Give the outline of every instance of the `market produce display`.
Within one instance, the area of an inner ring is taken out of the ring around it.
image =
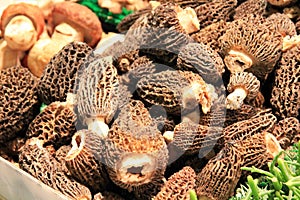
[[[50,0],[43,4],[36,3],[16,2],[2,9],[0,28],[0,156],[4,158],[40,182],[52,188],[69,199],[80,200],[258,200],[300,200],[300,57],[300,0],[175,0],[171,1],[117,0],[84,0],[76,1]],[[106,33],[105,23],[113,25],[116,32],[124,36],[124,40],[116,41],[108,38],[114,33]],[[103,38],[112,42],[110,46],[97,53],[96,48],[101,48]]]

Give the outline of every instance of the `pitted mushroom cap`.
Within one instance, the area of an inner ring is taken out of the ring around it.
[[[76,92],[77,98],[77,104],[78,112],[81,118],[85,124],[88,118],[103,118],[105,123],[109,123],[112,119],[115,113],[118,108],[118,104],[119,90],[119,81],[118,77],[117,70],[113,65],[112,57],[104,57],[106,58],[95,59],[91,60],[84,65],[80,71],[78,77],[79,77],[77,85],[79,86]]]
[[[44,103],[49,104],[52,102],[59,101],[63,102],[66,101],[67,95],[69,93],[74,93],[75,81],[77,77],[77,71],[90,55],[92,55],[92,49],[86,43],[78,42],[71,42],[65,46],[56,54],[52,57],[50,61],[45,68],[43,74],[40,79],[39,84],[37,87],[38,93],[40,98]]]
[[[1,24],[1,31],[3,35],[6,26],[12,18],[19,15],[23,15],[31,19],[36,29],[38,36],[39,37],[42,33],[45,26],[45,23],[43,14],[40,8],[34,5],[25,3],[19,3],[15,4],[12,4],[10,5],[3,11],[0,22]]]
[[[244,72],[237,72],[230,75],[230,80],[228,86],[227,84],[227,89],[229,93],[234,92],[235,89],[240,88],[246,91],[247,97],[245,98],[250,99],[254,99],[257,95],[259,91],[260,87],[260,82],[252,73]]]
[[[294,23],[291,19],[289,19],[287,15],[279,13],[276,13],[271,15],[267,18],[265,23],[268,28],[268,29],[276,31],[278,31],[283,37],[288,36],[292,37],[293,36],[297,35],[296,27]]]
[[[190,198],[189,191],[195,189],[196,183],[195,185],[196,174],[192,167],[187,166],[185,167],[184,167],[179,171],[175,173],[170,177],[168,179],[165,183],[160,192],[155,196],[154,200],[172,200],[176,199],[189,200]]]
[[[75,128],[77,118],[75,113],[73,110],[73,104],[68,102],[54,102],[49,105],[37,116],[35,118],[30,124],[26,133],[27,138],[36,137],[43,141],[45,145],[53,145],[56,147],[66,144],[70,142],[73,135],[76,131],[76,126]]]
[[[0,143],[5,142],[12,139],[17,136],[19,132],[25,129],[34,118],[38,111],[39,103],[36,91],[37,81],[27,68],[19,67],[20,66],[16,66],[0,71]]]
[[[246,15],[250,13],[258,15],[262,15],[263,17],[266,13],[267,5],[267,0],[247,0],[242,3],[235,9],[234,20],[240,19],[245,17]]]
[[[298,0],[267,0],[269,4],[270,3],[272,5],[276,6],[283,7],[287,6],[297,1]]]
[[[234,9],[237,4],[237,0],[221,0],[217,1],[211,1],[199,6],[195,8],[195,11],[199,20],[200,28],[201,29],[209,25],[217,22],[222,20],[227,21],[229,20],[231,16],[234,12]]]
[[[243,161],[242,155],[238,152],[236,147],[228,143],[215,157],[209,160],[209,161],[201,171],[201,172],[197,174],[196,183],[196,192],[199,199],[227,199],[234,194],[234,190],[240,178],[241,174],[241,169]]]
[[[84,40],[89,46],[94,47],[95,47],[101,38],[102,34],[102,30],[101,23],[96,14],[91,11],[90,9],[85,6],[73,2],[65,1],[66,2],[61,2],[54,4],[54,7],[52,11],[52,16],[51,16],[49,24],[50,24],[54,27],[62,23],[66,23],[72,26],[79,28],[84,34]]]
[[[180,50],[177,61],[177,67],[180,69],[192,71],[199,74],[207,83],[215,83],[220,81],[221,80],[221,76],[224,72],[225,71],[225,67],[222,59],[217,52],[216,52],[209,47],[203,44],[199,43],[190,43]]]
[[[263,21],[258,17],[249,16],[232,22],[228,27],[228,29],[224,35],[219,38],[219,42],[221,47],[221,52],[224,57],[224,61],[226,65],[230,72],[238,72],[247,71],[252,73],[261,79],[265,79],[265,76],[270,73],[281,56],[282,43],[283,37],[277,32],[267,29],[265,25],[261,25],[256,23]]]

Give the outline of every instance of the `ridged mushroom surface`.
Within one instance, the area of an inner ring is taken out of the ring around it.
[[[240,19],[247,16],[247,14],[251,13],[253,14],[260,15],[264,16],[266,14],[267,10],[267,0],[247,0],[243,2],[235,9],[235,13],[233,17],[235,19],[233,20]]]

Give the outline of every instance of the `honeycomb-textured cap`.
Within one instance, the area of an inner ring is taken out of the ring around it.
[[[287,15],[279,13],[274,13],[267,18],[265,23],[268,28],[268,29],[276,31],[278,31],[283,37],[288,36],[293,37],[291,36],[297,35],[296,27],[294,23]]]
[[[70,43],[65,46],[56,54],[52,57],[50,61],[45,68],[43,74],[40,79],[38,87],[38,91],[39,97],[44,103],[49,104],[56,101],[60,101],[62,102],[66,101],[67,95],[69,93],[73,93],[75,85],[75,80],[77,77],[77,72],[80,67],[92,53],[92,48],[85,43],[75,41]]]
[[[32,75],[28,69],[22,67],[16,66],[0,71],[0,143],[5,142],[12,139],[16,137],[19,132],[26,129],[28,125],[34,118],[38,111],[39,103],[36,90],[37,82],[36,78]]]
[[[235,9],[235,13],[233,17],[234,19],[234,20],[243,18],[247,16],[247,14],[251,13],[253,14],[260,15],[264,16],[266,14],[267,10],[267,0],[247,0],[243,2]]]

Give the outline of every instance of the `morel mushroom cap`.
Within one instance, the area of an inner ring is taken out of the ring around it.
[[[243,103],[245,99],[254,99],[257,95],[259,91],[260,87],[260,82],[252,73],[244,72],[237,72],[230,75],[230,80],[228,85],[227,86],[227,90],[231,93],[227,96],[226,101],[226,105],[227,109],[239,109]]]
[[[129,191],[138,190],[145,187],[149,184],[153,184],[160,181],[163,177],[164,172],[166,168],[168,160],[168,153],[167,146],[159,130],[154,126],[142,126],[132,119],[121,117],[116,120],[110,129],[107,141],[107,152],[106,163],[109,175],[109,176],[114,183]]]
[[[37,81],[27,68],[19,67],[20,66],[15,66],[10,68],[0,71],[0,143],[5,142],[12,139],[17,136],[17,133],[25,129],[28,125],[34,118],[37,113],[39,105],[36,89]]]
[[[222,20],[226,21],[229,20],[234,11],[234,9],[237,4],[237,0],[221,0],[217,1],[212,1],[199,6],[195,8],[195,11],[199,20],[200,28],[201,29],[211,24]]]
[[[265,76],[270,73],[273,69],[281,54],[282,44],[283,37],[277,32],[275,32],[266,28],[265,25],[259,25],[255,23],[262,21],[259,17],[250,16],[245,18],[237,20],[233,22],[228,25],[228,29],[224,35],[219,38],[219,42],[221,47],[221,52],[224,57],[224,61],[226,65],[230,72],[241,72],[246,70],[252,73],[261,79],[265,79]]]
[[[93,190],[91,191],[104,191],[108,182],[108,179],[106,174],[105,169],[102,163],[104,162],[103,157],[104,149],[102,146],[101,137],[95,133],[89,130],[81,130],[76,132],[72,138],[72,148],[65,157],[66,165],[70,172],[72,176],[78,180],[83,184],[87,186]]]
[[[241,169],[243,161],[243,157],[232,144],[227,144],[216,156],[209,161],[201,171],[201,172],[197,174],[196,183],[196,192],[199,199],[212,199],[210,200],[227,199],[233,195],[236,186],[240,178],[241,174]]]
[[[277,120],[275,116],[273,114],[269,113],[269,110],[262,110],[250,119],[237,122],[223,129],[223,135],[226,142],[234,141],[243,140],[246,138],[262,132],[271,132]]]
[[[24,3],[14,4],[10,5],[3,11],[0,22],[1,22],[1,31],[10,48],[17,50],[26,51],[37,41],[39,37],[42,33],[45,26],[44,17],[42,12],[39,7],[30,4]]]
[[[217,52],[208,47],[203,44],[199,43],[190,43],[180,50],[177,61],[177,67],[180,69],[192,71],[199,74],[207,83],[217,83],[221,81],[221,76],[224,72],[225,71],[225,67],[222,59]]]
[[[286,52],[284,52],[279,63],[279,69],[275,73],[275,81],[273,85],[273,88],[270,101],[276,115],[281,118],[290,117],[299,117],[300,103],[299,93],[300,89],[299,79],[300,75],[300,59],[299,55],[300,51],[300,43]]]
[[[185,109],[190,110],[195,108],[199,102],[202,106],[203,113],[207,113],[210,109],[212,101],[211,94],[208,93],[207,85],[199,75],[192,72],[186,71],[185,72],[179,71],[162,71],[162,72],[146,76],[139,80],[137,84],[137,91],[140,97],[149,103],[156,105],[160,105],[164,107],[168,112],[175,114],[179,114],[181,109]]]
[[[283,149],[287,149],[289,146],[293,144],[293,139],[300,135],[300,124],[298,119],[293,117],[289,117],[279,121],[275,126],[273,131],[272,134],[276,137],[280,144]]]
[[[264,16],[266,13],[267,4],[267,0],[247,0],[242,3],[235,9],[235,13],[233,17],[234,19],[235,20],[243,18],[247,16],[247,14],[251,13],[253,14],[260,15]]]
[[[84,33],[84,40],[89,46],[94,47],[95,47],[101,38],[102,34],[102,30],[101,23],[96,14],[91,11],[90,9],[85,6],[81,5],[77,3],[71,2],[65,1],[67,2],[61,2],[54,4],[54,7],[52,11],[52,16],[51,16],[49,24],[50,24],[54,27],[62,23],[66,23],[79,29],[80,29],[80,31]]]
[[[40,98],[44,103],[49,104],[52,102],[59,101],[63,102],[66,101],[67,95],[69,93],[74,93],[75,80],[77,77],[77,72],[80,67],[92,53],[92,49],[87,44],[80,42],[71,42],[60,50],[57,54],[52,57],[50,61],[45,68],[44,72],[40,79],[39,84],[37,87],[38,93]]]
[[[43,141],[45,145],[53,145],[57,148],[62,145],[66,144],[70,142],[73,135],[76,131],[76,122],[77,118],[75,113],[73,109],[73,104],[72,100],[67,99],[67,102],[54,102],[47,106],[30,124],[26,133],[27,138],[36,137]]]
[[[78,82],[78,88],[76,92],[77,98],[77,109],[82,121],[87,125],[89,130],[92,130],[105,137],[107,136],[109,128],[107,124],[111,121],[115,113],[118,108],[119,86],[119,81],[117,71],[112,62],[112,57],[105,57],[107,58],[95,59],[85,64],[87,65],[80,72]]]
[[[244,159],[242,166],[247,167],[253,167],[261,168],[265,166],[282,150],[280,145],[278,141],[275,136],[270,133],[266,132],[262,132],[254,135],[243,140],[238,141],[235,145],[236,145],[239,152],[243,155]]]
[[[276,31],[280,33],[283,37],[288,36],[290,36],[291,37],[296,35],[297,34],[296,27],[294,23],[291,19],[289,19],[287,15],[279,13],[274,13],[267,18],[265,24],[268,28],[268,29]]]
[[[222,128],[220,127],[211,127],[190,122],[181,122],[180,124],[176,125],[173,132],[168,132],[164,133],[164,137],[166,138],[169,143],[169,145],[173,145],[179,149],[186,154],[196,154],[200,152],[201,151],[205,151],[201,154],[206,154],[213,149],[213,148],[216,144],[219,138],[221,138],[222,134]],[[171,139],[170,137],[170,133],[173,133]]]
[[[272,5],[276,6],[283,7],[287,6],[297,1],[298,0],[267,0],[269,4],[270,3]]]
[[[172,200],[176,199],[189,200],[190,196],[189,192],[195,188],[196,184],[195,185],[196,174],[192,167],[186,166],[179,171],[175,173],[170,177],[168,179],[165,183],[160,192],[155,196],[154,200]]]

